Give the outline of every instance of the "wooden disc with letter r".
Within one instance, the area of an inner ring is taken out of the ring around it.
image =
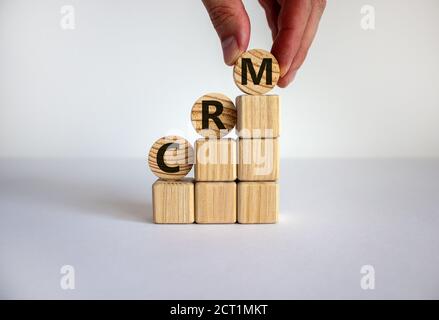
[[[268,92],[277,85],[280,75],[280,68],[277,60],[270,52],[260,49],[252,49],[242,54],[235,63],[233,71],[234,73],[234,80],[239,89],[245,93],[252,95],[260,95]]]
[[[194,128],[199,134],[206,138],[221,138],[228,134],[235,126],[237,121],[237,114],[235,105],[229,98],[222,94],[218,93],[211,93],[204,95],[197,100],[193,106],[191,112],[191,120]]]
[[[183,138],[178,136],[167,136],[159,139],[154,143],[149,152],[148,163],[151,170],[157,177],[167,180],[178,180],[184,178],[190,171],[193,165],[194,153],[193,148],[189,142]]]

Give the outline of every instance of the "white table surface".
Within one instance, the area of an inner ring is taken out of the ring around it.
[[[258,299],[337,298],[369,299],[384,298],[439,298],[439,160],[283,160],[281,166],[281,222],[275,225],[156,225],[152,223],[151,202],[151,185],[154,180],[144,160],[97,159],[93,160],[11,160],[0,160],[0,298],[77,299],[82,298],[187,299]],[[60,267],[71,264],[75,269],[75,290],[62,290],[60,286]],[[362,290],[360,284],[360,267],[371,264],[375,269],[375,290]]]

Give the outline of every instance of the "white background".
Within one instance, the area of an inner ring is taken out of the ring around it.
[[[154,140],[169,133],[177,133],[193,141],[196,137],[190,123],[190,110],[194,101],[203,94],[216,91],[233,98],[240,93],[233,83],[232,70],[223,64],[220,44],[200,1],[126,1],[122,0],[106,1],[89,0],[49,1],[0,0],[0,157],[145,157]],[[283,99],[281,152],[283,157],[439,157],[439,41],[439,2],[435,0],[409,1],[394,0],[376,1],[338,0],[329,2],[313,47],[294,84],[285,90],[276,89]],[[270,35],[263,12],[256,1],[245,1],[251,18],[252,32],[250,47],[271,49]],[[68,3],[76,8],[76,29],[72,31],[60,29],[60,7]],[[360,27],[360,8],[366,4],[374,5],[376,10],[376,30],[366,31]]]
[[[157,225],[152,223],[151,186],[154,180],[144,160],[150,146],[158,137],[175,132],[193,141],[196,137],[189,118],[192,103],[205,92],[219,91],[233,98],[240,93],[232,81],[232,70],[223,64],[219,41],[200,1],[94,0],[40,1],[0,0],[0,187],[0,298],[61,298],[234,299],[351,298],[358,299],[397,298],[438,299],[439,289],[439,161],[435,159],[308,159],[335,157],[340,158],[439,157],[439,33],[438,0],[408,1],[387,0],[373,1],[329,0],[317,39],[295,83],[286,90],[276,89],[283,99],[281,144],[280,223],[271,225]],[[251,47],[270,49],[270,37],[263,13],[255,1],[245,1],[252,21]],[[76,30],[64,31],[59,27],[61,6],[70,4],[76,8]],[[376,6],[376,31],[362,31],[360,9],[365,3]],[[71,264],[76,269],[76,290],[65,290],[60,287],[60,267]],[[371,264],[376,270],[376,290],[362,290],[360,267]]]

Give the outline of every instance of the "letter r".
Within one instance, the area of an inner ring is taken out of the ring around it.
[[[222,113],[224,108],[221,102],[220,101],[212,100],[203,100],[202,103],[202,129],[209,129],[209,119],[212,119],[215,123],[219,130],[224,129],[225,129],[225,127],[223,123],[220,119],[219,117]],[[213,106],[216,108],[214,113],[209,113],[209,106]]]

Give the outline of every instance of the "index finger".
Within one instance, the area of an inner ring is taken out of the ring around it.
[[[299,50],[304,32],[311,13],[312,5],[310,0],[286,0],[280,1],[281,7],[278,19],[278,33],[274,41],[271,51],[278,61],[280,66],[280,74],[281,78],[287,73],[292,63],[295,56]]]

